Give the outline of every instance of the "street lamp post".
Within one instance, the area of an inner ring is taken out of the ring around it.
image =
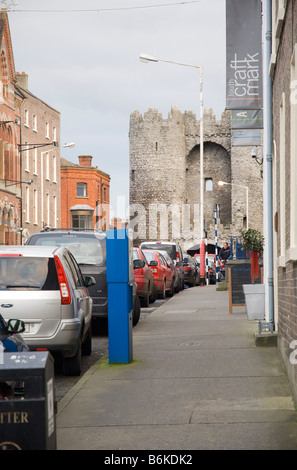
[[[203,171],[204,163],[204,139],[203,116],[204,112],[203,107],[203,70],[202,66],[192,65],[184,63],[169,60],[161,59],[155,57],[147,54],[141,54],[139,57],[140,61],[145,63],[150,62],[162,62],[189,67],[195,69],[199,69],[200,73],[200,240],[204,240],[204,176],[204,169]]]
[[[241,185],[233,183],[223,182],[225,181],[219,181],[218,184],[220,186],[228,185],[240,187],[245,189],[246,191],[246,212],[247,210],[246,219],[246,228],[248,229],[249,226],[248,221],[248,214],[249,210],[248,199],[249,195],[248,194],[248,187],[246,186]]]

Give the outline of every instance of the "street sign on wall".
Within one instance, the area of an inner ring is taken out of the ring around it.
[[[261,0],[226,0],[226,109],[263,109],[262,61],[262,27]]]

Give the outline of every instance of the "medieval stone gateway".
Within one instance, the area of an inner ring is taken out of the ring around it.
[[[183,113],[174,105],[165,120],[156,108],[149,109],[143,116],[137,111],[131,112],[129,133],[130,151],[130,225],[134,232],[134,242],[136,246],[144,240],[178,240],[185,251],[200,242],[200,123],[193,112],[189,111]],[[247,226],[262,230],[263,224],[263,182],[258,164],[251,158],[251,147],[233,146],[231,132],[231,111],[225,111],[219,122],[210,108],[204,112],[203,169],[204,211],[205,226],[209,245],[215,244],[214,211],[218,204],[220,209],[217,221],[217,233],[219,245],[232,236],[238,236],[241,229]],[[229,183],[223,186],[218,185],[219,180]],[[258,148],[258,155],[263,151]]]

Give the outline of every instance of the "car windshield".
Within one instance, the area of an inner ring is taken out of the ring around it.
[[[59,286],[57,276],[54,259],[52,258],[13,256],[1,255],[0,258],[0,290],[59,290]]]
[[[64,234],[47,234],[36,237],[32,237],[32,244],[44,246],[60,246],[68,248],[75,258],[79,265],[89,265],[106,266],[106,242],[105,238],[99,239],[99,238],[82,234],[77,235],[66,233]]]
[[[176,247],[173,245],[167,245],[163,243],[161,244],[157,244],[159,243],[153,244],[151,243],[147,244],[143,243],[141,246],[142,251],[143,249],[160,250],[165,251],[170,255],[172,259],[175,259],[176,257]]]
[[[155,253],[146,251],[144,253],[146,258],[148,262],[155,261]]]

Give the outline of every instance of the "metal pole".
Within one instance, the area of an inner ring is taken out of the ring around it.
[[[204,117],[203,100],[203,67],[184,63],[180,62],[157,58],[157,57],[142,53],[139,57],[142,62],[163,62],[183,66],[192,68],[199,69],[200,73],[200,237],[201,241],[205,238],[203,233],[204,229],[204,174],[203,170],[204,164],[204,130],[203,121]]]
[[[203,70],[200,66],[200,200],[201,210],[200,208],[201,216],[201,230],[200,237],[203,241],[204,215],[204,129],[203,122],[204,118],[203,99]]]
[[[218,283],[218,254],[217,237],[217,212],[215,209],[214,213],[215,223],[215,258],[216,276],[216,283]]]
[[[246,227],[248,230],[249,226],[249,219],[248,215],[249,211],[249,190],[247,186],[246,188],[246,192],[247,192],[246,196],[247,200],[246,204],[247,208],[246,207],[247,213],[246,218],[247,216],[246,223]]]
[[[265,301],[266,309],[265,316],[271,331],[274,329],[274,303],[273,280],[273,228],[272,205],[272,115],[272,86],[271,79],[269,75],[269,69],[271,53],[271,42],[272,8],[272,4],[271,0],[264,0],[264,7],[265,31],[265,45],[264,82],[264,152],[265,156],[263,168],[264,190],[264,235],[265,239],[264,258],[264,273],[265,295]]]

